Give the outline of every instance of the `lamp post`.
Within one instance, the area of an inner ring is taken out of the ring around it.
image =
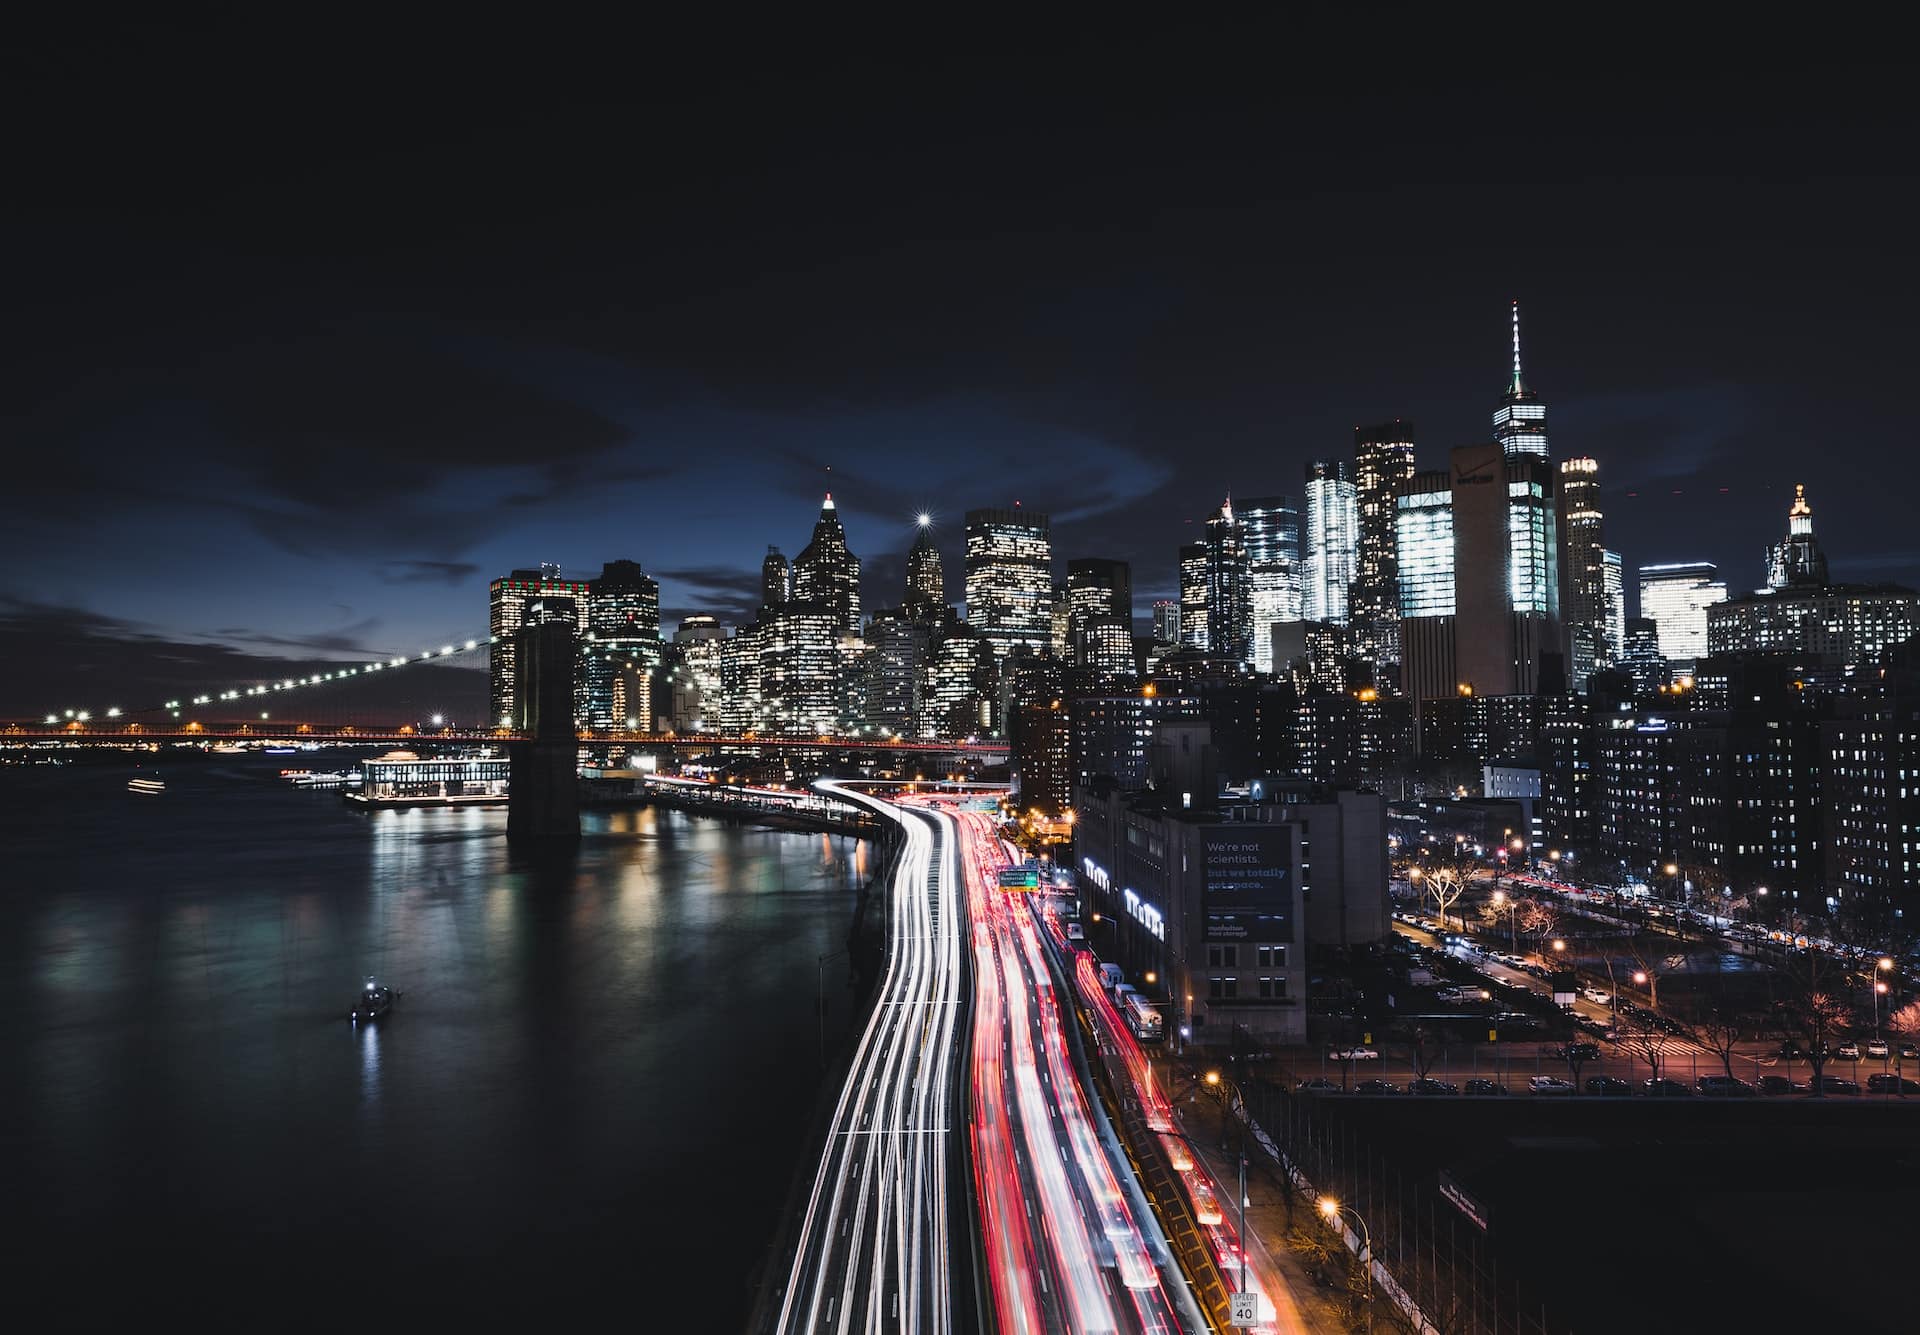
[[[1342,1205],[1333,1197],[1321,1197],[1318,1202],[1319,1211],[1330,1221],[1335,1221],[1343,1213],[1351,1216],[1360,1230],[1362,1240],[1361,1261],[1366,1283],[1365,1292],[1367,1327],[1370,1332],[1373,1324],[1372,1315],[1373,1292],[1371,1274],[1371,1255],[1370,1234],[1364,1220],[1354,1207]]]
[[[1648,970],[1637,970],[1632,976],[1635,985],[1648,988],[1650,1008],[1657,1011],[1657,975]]]
[[[1495,890],[1491,898],[1496,907],[1504,905],[1508,914],[1510,927],[1510,950],[1517,955],[1517,929],[1515,923],[1515,917],[1517,910],[1517,903],[1503,891]]]
[[[1247,1201],[1246,1184],[1245,1124],[1243,1119],[1240,1126],[1238,1163],[1239,1169],[1239,1205],[1238,1244],[1240,1255],[1240,1270],[1239,1293],[1247,1293],[1247,1254],[1248,1242],[1245,1223],[1245,1212]],[[1217,1070],[1209,1070],[1204,1077],[1207,1084],[1217,1089],[1224,1084],[1240,1102],[1244,1111],[1246,1105],[1244,1096],[1230,1078],[1225,1078]],[[1223,1104],[1223,1120],[1225,1115],[1225,1109]]]
[[[1876,969],[1873,979],[1874,1007],[1874,1031],[1876,1039],[1880,1037],[1880,1010],[1879,997],[1888,992],[1888,984],[1879,976],[1882,971],[1891,971],[1895,962],[1889,957],[1881,957],[1876,964]]]

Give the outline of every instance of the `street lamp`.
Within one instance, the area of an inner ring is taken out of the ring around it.
[[[1888,984],[1878,976],[1881,971],[1890,971],[1894,966],[1894,961],[1889,957],[1882,957],[1877,961],[1873,987],[1874,997],[1874,1029],[1876,1038],[1880,1037],[1880,1007],[1879,998],[1888,992]]]
[[[1246,1183],[1245,1123],[1243,1118],[1239,1133],[1239,1209],[1238,1244],[1240,1255],[1240,1274],[1239,1293],[1247,1293],[1247,1254],[1248,1240],[1245,1223],[1245,1211],[1247,1202]],[[1241,1103],[1244,1112],[1245,1098],[1231,1079],[1224,1078],[1217,1070],[1209,1070],[1204,1077],[1206,1083],[1217,1090],[1224,1083]],[[1223,1106],[1223,1133],[1225,1110]]]
[[[1318,1202],[1318,1210],[1332,1223],[1343,1213],[1351,1216],[1360,1229],[1362,1241],[1361,1262],[1366,1281],[1365,1294],[1368,1328],[1372,1329],[1372,1307],[1373,1295],[1371,1273],[1371,1253],[1370,1234],[1363,1219],[1354,1207],[1342,1205],[1333,1197],[1321,1197]]]
[[[1504,904],[1508,913],[1510,926],[1510,951],[1517,953],[1517,929],[1515,923],[1515,917],[1517,910],[1517,903],[1503,891],[1495,890],[1492,895],[1492,902],[1498,907]]]
[[[1632,975],[1634,983],[1638,986],[1647,988],[1649,992],[1649,1003],[1651,1008],[1657,1011],[1657,976],[1648,971],[1638,970]]]

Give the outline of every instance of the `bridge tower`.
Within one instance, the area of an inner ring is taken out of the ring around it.
[[[514,636],[515,673],[514,728],[529,740],[509,743],[510,774],[507,831],[510,842],[547,845],[577,841],[580,836],[577,766],[578,743],[574,705],[577,648],[571,608],[566,617],[545,618],[536,604]]]

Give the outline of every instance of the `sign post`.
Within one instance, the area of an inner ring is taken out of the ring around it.
[[[1249,1328],[1258,1324],[1258,1295],[1253,1293],[1235,1293],[1230,1296],[1230,1325],[1239,1328]]]

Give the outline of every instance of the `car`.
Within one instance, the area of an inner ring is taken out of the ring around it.
[[[1785,1058],[1806,1058],[1809,1054],[1797,1041],[1789,1040],[1780,1044],[1774,1055]]]
[[[1606,1006],[1611,1004],[1612,998],[1610,993],[1602,989],[1588,987],[1582,989],[1582,994],[1588,1000],[1598,1005]]]
[[[1577,1089],[1570,1081],[1550,1076],[1537,1076],[1528,1079],[1528,1088],[1530,1093],[1536,1095],[1572,1095]]]
[[[1407,1087],[1407,1093],[1415,1095],[1453,1095],[1457,1093],[1457,1088],[1453,1083],[1443,1080],[1431,1078],[1422,1078],[1410,1082]]]
[[[1588,1079],[1586,1083],[1586,1091],[1589,1095],[1626,1097],[1632,1095],[1632,1084],[1626,1080],[1615,1077],[1597,1076]]]
[[[1505,1095],[1507,1091],[1504,1085],[1488,1078],[1471,1078],[1463,1085],[1463,1093],[1467,1095]]]
[[[1876,1038],[1867,1043],[1864,1050],[1867,1057],[1872,1058],[1887,1058],[1890,1054],[1890,1047],[1887,1040]]]
[[[1641,1088],[1643,1094],[1649,1097],[1690,1097],[1692,1092],[1686,1085],[1678,1081],[1666,1078],[1643,1080]]]
[[[1364,1047],[1354,1047],[1343,1049],[1337,1049],[1329,1052],[1329,1059],[1340,1062],[1369,1061],[1378,1060],[1379,1054],[1374,1050]]]
[[[1869,1093],[1890,1093],[1901,1094],[1920,1093],[1920,1083],[1912,1079],[1892,1073],[1882,1073],[1870,1075],[1865,1086]]]
[[[1857,1061],[1861,1059],[1861,1050],[1855,1042],[1847,1042],[1839,1045],[1835,1050],[1833,1055],[1837,1060]]]
[[[1307,1079],[1301,1080],[1296,1087],[1297,1092],[1318,1092],[1339,1091],[1341,1087],[1338,1083],[1326,1077],[1314,1077]]]
[[[1369,1079],[1358,1083],[1354,1088],[1355,1094],[1370,1095],[1385,1095],[1396,1094],[1400,1092],[1398,1086],[1390,1081],[1379,1079]]]
[[[1902,1043],[1898,1049],[1898,1056],[1903,1060],[1920,1060],[1920,1049],[1911,1043]]]
[[[1857,1096],[1862,1092],[1860,1084],[1855,1080],[1832,1076],[1821,1076],[1819,1090],[1824,1093],[1851,1096]]]
[[[1553,1050],[1553,1055],[1560,1060],[1580,1062],[1596,1060],[1600,1057],[1599,1049],[1594,1043],[1581,1041],[1570,1043]]]
[[[1806,1093],[1808,1088],[1806,1082],[1790,1080],[1786,1077],[1777,1075],[1764,1075],[1759,1080],[1759,1092],[1764,1096],[1780,1096]]]
[[[1696,1086],[1700,1094],[1707,1097],[1753,1097],[1758,1093],[1754,1086],[1740,1079],[1722,1075],[1703,1075],[1696,1078]]]

